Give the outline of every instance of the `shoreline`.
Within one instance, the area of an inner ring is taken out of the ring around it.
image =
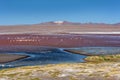
[[[29,31],[31,32],[27,31],[29,32],[4,32],[0,33],[0,35],[11,35],[22,34],[20,35],[24,34],[22,35],[26,34],[37,35],[120,35],[120,32],[49,32],[51,33],[47,32],[49,33],[44,32],[46,33],[37,32],[33,32]]]
[[[15,61],[23,59],[28,57],[30,56],[26,55],[14,54],[2,53],[0,53],[0,64],[2,64]]]

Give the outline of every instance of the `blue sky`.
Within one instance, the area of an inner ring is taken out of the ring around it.
[[[63,20],[67,21],[76,22],[86,23],[90,22],[97,23],[108,23],[113,24],[111,23],[116,23],[120,22],[120,0],[0,0],[0,25],[8,25],[25,24],[32,24],[44,22],[53,21]]]

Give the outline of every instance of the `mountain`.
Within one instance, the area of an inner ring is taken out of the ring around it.
[[[51,22],[40,23],[40,25],[80,25],[82,23],[77,23],[66,21],[49,21]]]
[[[79,23],[75,22],[63,21],[49,21],[51,22],[46,22],[37,24],[27,25],[15,25],[11,26],[13,25],[9,26],[0,26],[0,34],[9,34],[22,33],[20,34],[27,33],[32,33],[47,34],[55,34],[72,33],[87,34],[90,32],[94,33],[95,31],[95,33],[108,32],[110,34],[116,33],[117,31],[117,33],[120,32],[120,23],[115,24],[111,24],[97,23]]]
[[[75,22],[63,21],[52,21],[48,22],[45,22],[38,24],[35,25],[61,25],[61,26],[65,25],[63,26],[68,25],[72,25],[76,26],[77,24],[77,26],[86,25],[90,26],[93,25],[110,25],[112,24],[99,23],[90,23],[92,22],[87,23],[83,23]],[[119,24],[120,26],[120,23]]]
[[[115,23],[117,24],[113,24],[113,25],[120,26],[120,23]]]

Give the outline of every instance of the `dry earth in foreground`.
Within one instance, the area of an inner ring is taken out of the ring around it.
[[[120,63],[118,62],[104,62],[102,63],[82,63],[66,64],[57,64],[42,66],[32,66],[22,67],[7,69],[0,70],[0,80],[120,80]]]

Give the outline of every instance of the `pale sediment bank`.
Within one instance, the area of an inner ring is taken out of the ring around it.
[[[113,31],[109,32],[101,32],[103,31],[99,32],[94,32],[96,31],[92,32],[87,31],[85,32],[55,32],[58,34],[92,34],[90,35],[95,34],[99,34],[103,35],[104,33],[104,35],[109,34],[120,34],[120,32],[111,32]]]
[[[120,32],[69,32],[69,34],[120,34]]]
[[[64,51],[72,53],[77,54],[88,56],[95,56],[108,55],[112,55],[119,54],[120,52],[120,47],[78,47],[80,48],[76,48],[66,49],[68,48],[64,49]]]
[[[64,51],[72,53],[77,54],[88,56],[96,55],[98,54],[89,54],[80,50],[68,49],[64,49]]]
[[[105,34],[103,35],[108,34],[120,34],[120,32],[94,32],[96,31],[92,32],[87,32],[89,31],[83,32],[55,32],[47,33],[43,33],[32,31],[34,32],[30,31],[26,31],[28,32],[1,32],[0,35],[7,34],[34,34],[47,35],[53,35],[66,34]]]
[[[1,53],[0,54],[0,64],[10,62],[22,59],[29,57],[30,56],[24,55],[13,54]]]
[[[54,65],[56,64],[51,65],[41,66],[32,66],[22,67],[7,69],[0,70],[0,80],[19,80],[17,79],[22,80],[26,80],[24,79],[29,80],[118,80],[120,79],[119,74],[120,76],[120,63],[118,62],[105,62],[103,63],[83,63],[67,64],[60,64]]]

